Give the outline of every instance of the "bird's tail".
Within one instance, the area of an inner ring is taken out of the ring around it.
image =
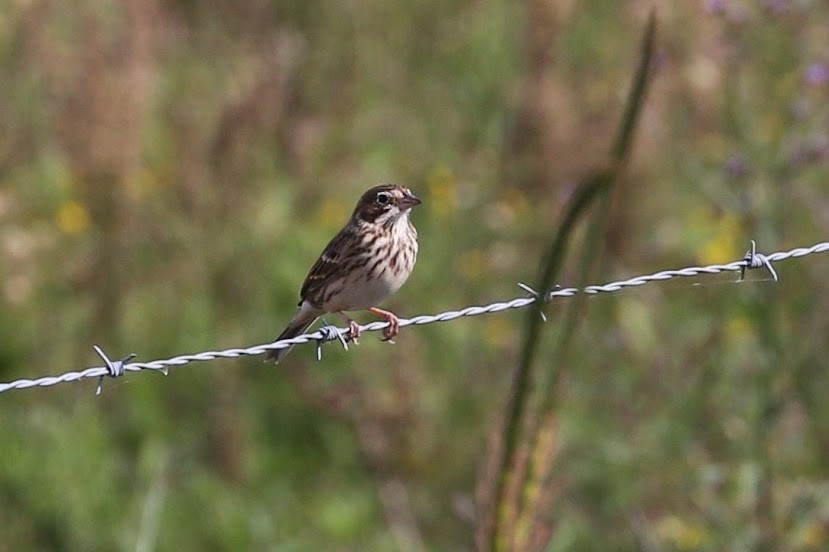
[[[309,327],[316,321],[317,317],[315,313],[303,312],[302,308],[294,317],[288,325],[276,339],[276,341],[293,338],[306,332]],[[265,361],[274,360],[275,363],[279,363],[288,353],[292,347],[271,350],[266,353]]]

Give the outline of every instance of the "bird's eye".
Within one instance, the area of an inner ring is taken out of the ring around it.
[[[381,205],[387,205],[390,201],[390,197],[389,193],[381,192],[377,194],[376,201]]]

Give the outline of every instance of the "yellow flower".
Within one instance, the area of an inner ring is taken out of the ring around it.
[[[656,524],[656,530],[658,535],[665,541],[673,545],[676,549],[683,550],[691,550],[696,549],[705,544],[707,540],[707,536],[703,527],[695,523],[686,521],[675,515],[668,515],[659,520]]]
[[[77,201],[65,201],[59,208],[56,217],[56,223],[59,229],[63,232],[70,235],[77,235],[82,233],[87,230],[90,224],[90,216],[88,211],[84,205]]]
[[[700,262],[704,264],[716,264],[728,262],[739,256],[737,241],[739,235],[740,225],[739,221],[736,217],[729,215],[723,215],[716,223],[716,229],[713,236],[703,245],[700,251],[699,258]]]
[[[454,174],[451,169],[445,166],[437,166],[428,175],[426,179],[426,183],[429,195],[429,205],[431,210],[440,218],[448,217],[454,214],[458,208],[458,204],[456,192],[456,179]]]
[[[725,333],[731,340],[740,339],[752,335],[752,326],[746,318],[742,317],[732,317],[727,322],[725,326]]]
[[[800,539],[803,543],[805,547],[812,549],[820,549],[827,543],[827,531],[823,524],[816,520],[814,520],[807,523],[799,532]]]

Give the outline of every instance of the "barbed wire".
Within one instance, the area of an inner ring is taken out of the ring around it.
[[[590,295],[602,293],[615,293],[625,288],[640,286],[647,283],[678,278],[738,271],[742,274],[737,281],[743,281],[746,270],[761,268],[766,268],[774,280],[778,279],[772,264],[781,261],[829,251],[829,242],[822,242],[809,247],[803,247],[764,255],[756,251],[756,244],[752,240],[751,248],[742,259],[728,263],[668,270],[603,284],[587,286],[581,289],[573,287],[560,288],[540,293],[525,284],[517,284],[530,295],[503,302],[496,302],[483,306],[469,306],[465,308],[432,315],[421,315],[399,321],[400,328],[412,325],[418,326],[439,322],[448,322],[460,318],[523,308],[539,301],[549,302],[558,297],[571,297],[581,293]],[[135,353],[117,361],[110,360],[99,346],[92,346],[104,362],[104,366],[92,367],[81,371],[30,379],[20,379],[7,383],[0,383],[0,393],[13,389],[43,387],[90,378],[99,378],[96,393],[100,394],[104,377],[118,377],[126,373],[147,370],[158,371],[166,375],[171,367],[182,366],[189,363],[260,355],[270,351],[315,341],[317,348],[317,359],[321,361],[321,345],[326,342],[338,340],[347,351],[350,334],[348,328],[340,328],[326,324],[318,330],[292,338],[244,348],[234,348],[217,351],[209,351],[147,362],[130,362]],[[380,331],[390,324],[384,320],[360,325],[361,332]]]

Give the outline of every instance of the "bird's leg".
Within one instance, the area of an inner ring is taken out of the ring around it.
[[[384,336],[382,340],[391,342],[399,334],[399,318],[393,313],[376,307],[372,307],[367,310],[385,319],[390,325],[382,331]]]
[[[359,345],[359,339],[361,332],[359,325],[356,321],[340,310],[337,314],[341,315],[348,324],[349,328],[349,340],[355,344]]]

